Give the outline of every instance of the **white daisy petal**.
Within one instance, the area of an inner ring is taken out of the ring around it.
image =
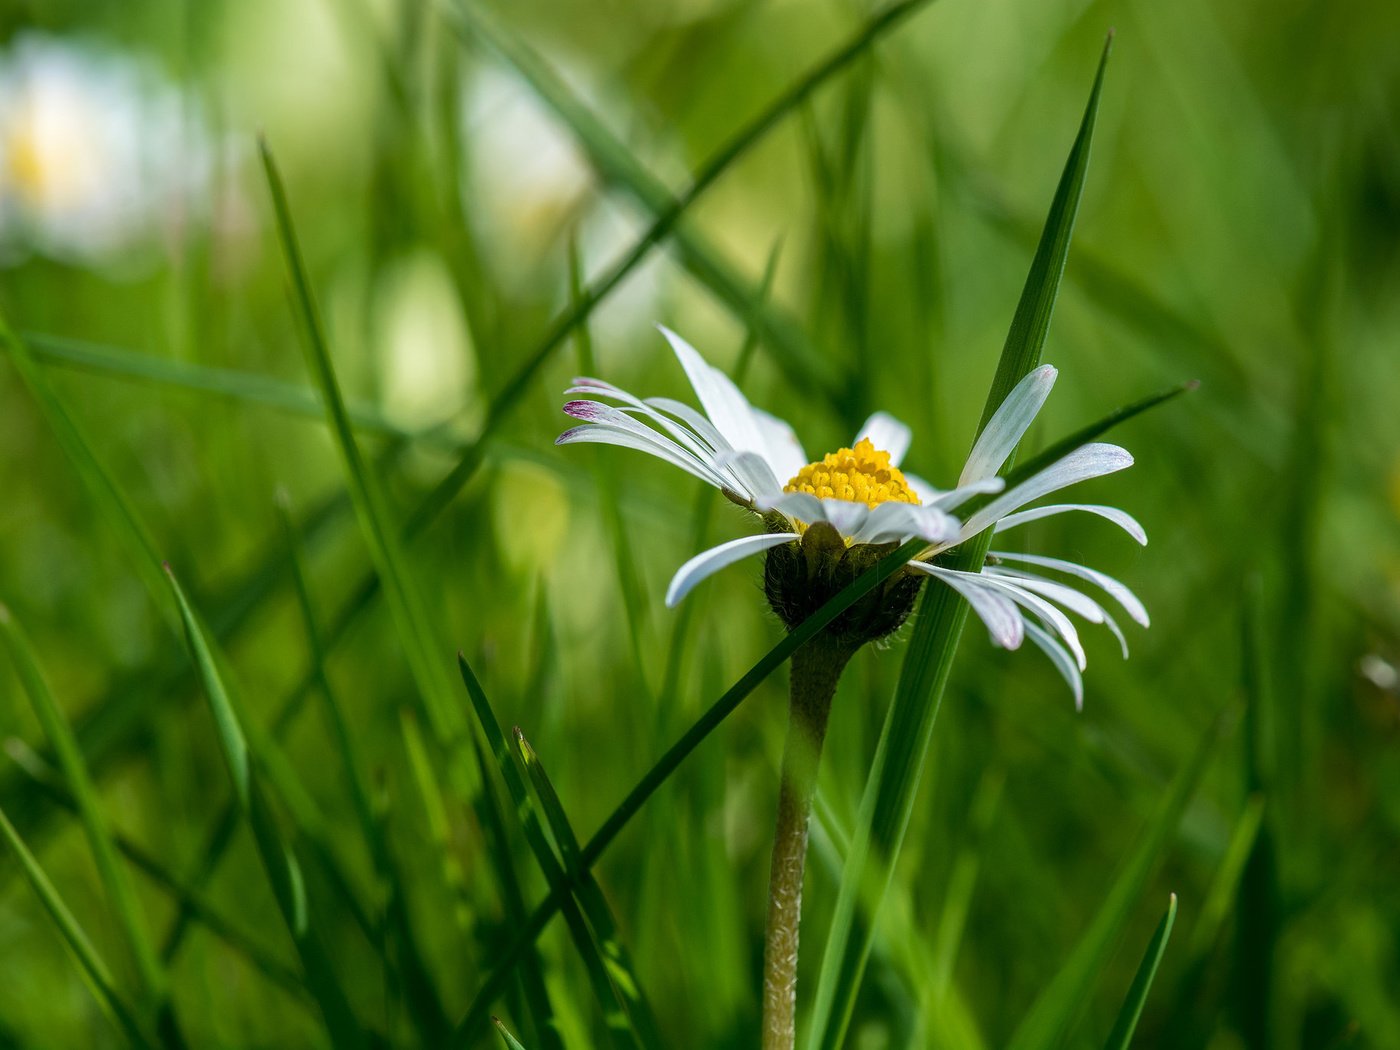
[[[889,542],[917,536],[930,543],[938,543],[956,537],[959,522],[938,508],[890,501],[880,504],[873,508],[865,523],[853,538],[856,542],[871,543]]]
[[[937,500],[940,496],[944,495],[943,491],[938,489],[921,476],[905,471],[904,476],[907,487],[917,495],[921,503],[927,505]]]
[[[1031,501],[1075,483],[1122,470],[1132,465],[1132,456],[1125,450],[1112,444],[1092,443],[1080,447],[978,510],[964,525],[959,537],[964,540],[974,536]]]
[[[887,412],[876,412],[868,418],[858,432],[855,443],[867,438],[876,449],[888,452],[892,466],[898,466],[909,448],[913,434],[908,426]]]
[[[1056,669],[1070,686],[1074,695],[1076,710],[1083,711],[1083,687],[1082,676],[1072,657],[1049,633],[1036,624],[1027,622],[1025,626],[1026,636],[1047,654]]]
[[[762,410],[756,408],[752,411],[766,442],[766,458],[774,473],[783,482],[793,479],[809,461],[801,443],[793,429],[787,422]]]
[[[726,487],[726,480],[701,465],[677,446],[660,438],[652,440],[602,424],[588,424],[570,429],[557,437],[554,444],[598,443],[630,448],[650,454],[683,470],[716,488],[722,489]]]
[[[637,415],[654,423],[665,431],[667,435],[703,463],[710,464],[714,458],[714,450],[693,432],[645,405],[616,408],[593,400],[575,400],[564,404],[563,411],[568,415],[585,422],[606,423],[629,430],[633,429],[631,423]]]
[[[985,585],[978,575],[944,568],[923,561],[910,561],[909,566],[944,582],[963,596],[987,628],[995,645],[1007,649],[1017,649],[1022,642],[1027,624],[1025,619],[1008,598]]]
[[[675,574],[668,588],[665,601],[667,607],[673,607],[683,599],[694,586],[710,575],[750,555],[797,539],[796,534],[761,534],[732,540],[705,551],[686,562]]]
[[[775,511],[784,515],[793,520],[808,524],[825,520],[822,501],[810,493],[798,492],[780,493],[770,498],[757,500],[755,508],[762,512]]]
[[[1019,585],[1040,595],[1075,613],[1091,623],[1100,624],[1106,621],[1107,613],[1094,599],[1067,585],[1026,572],[998,567],[989,567],[983,570],[985,574],[1013,580]]]
[[[1114,635],[1119,642],[1122,656],[1125,660],[1129,658],[1129,648],[1127,640],[1122,630],[1114,618],[1105,611],[1105,624]]]
[[[1062,559],[1037,555],[998,551],[993,554],[1003,561],[1018,562],[1055,570],[1081,578],[1095,584],[1121,605],[1128,615],[1143,627],[1151,626],[1147,609],[1132,590],[1115,578],[1096,570]]]
[[[1074,625],[1061,610],[1040,596],[1010,580],[982,574],[982,579],[988,584],[1001,590],[1013,601],[1037,615],[1054,630],[1073,654],[1081,671],[1087,668],[1087,658]]]
[[[669,414],[684,422],[717,451],[728,451],[733,447],[704,415],[685,403],[662,397],[646,398],[645,404]]]
[[[781,487],[765,457],[756,452],[742,451],[727,451],[716,454],[714,461],[716,468],[732,476],[742,488],[738,491],[754,502],[766,501],[781,493]]]
[[[843,537],[852,537],[861,529],[870,515],[870,509],[866,503],[836,499],[819,499],[822,519],[832,524]]]
[[[762,455],[766,449],[766,444],[749,402],[727,375],[712,366],[687,342],[665,326],[657,326],[677,356],[709,419],[735,450],[755,452]]]
[[[1007,396],[988,422],[975,443],[959,480],[959,487],[997,474],[1032,422],[1047,398],[1056,380],[1057,371],[1052,365],[1043,365],[1026,375]]]
[[[949,511],[961,505],[969,499],[976,495],[1000,493],[1005,487],[1005,479],[993,476],[957,488],[949,491],[935,494],[932,498],[922,501],[928,504]]]
[[[1118,508],[1104,505],[1076,504],[1058,504],[1039,507],[1006,516],[998,522],[995,530],[998,534],[1003,531],[1028,522],[1070,511],[1081,511],[1091,513],[1104,518],[1116,524],[1131,536],[1141,545],[1147,545],[1147,537],[1145,531],[1139,522],[1128,513]]]

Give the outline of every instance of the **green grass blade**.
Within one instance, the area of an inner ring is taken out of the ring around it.
[[[117,856],[112,834],[72,729],[47,684],[29,638],[4,605],[0,603],[0,633],[14,661],[22,683],[70,789],[93,854],[99,877],[128,943],[142,987],[142,995],[157,1016],[169,1015],[168,980],[148,934],[146,920],[127,870]]]
[[[428,720],[439,740],[449,740],[463,729],[460,716],[450,700],[450,691],[432,648],[433,631],[422,598],[404,566],[397,533],[390,527],[388,514],[373,473],[369,471],[355,437],[345,402],[336,378],[324,332],[293,225],[283,182],[266,141],[260,141],[260,152],[274,210],[278,230],[304,332],[308,366],[323,399],[328,420],[343,460],[347,483],[409,666]]]
[[[132,382],[143,382],[199,394],[208,394],[247,405],[266,408],[288,415],[324,420],[325,409],[313,389],[249,371],[204,365],[194,362],[157,356],[124,348],[43,333],[27,332],[22,334],[34,357],[44,364]],[[371,406],[348,404],[347,411],[356,430],[408,441],[423,441],[448,447],[460,447],[460,442],[450,440],[439,429],[409,430],[389,420]]]
[[[119,486],[95,455],[92,444],[66,407],[28,346],[0,315],[0,338],[19,374],[100,514],[123,545],[153,600],[175,629],[178,625],[159,574],[160,558],[150,534]]]
[[[1105,1050],[1128,1050],[1147,997],[1164,953],[1174,924],[1177,908],[1177,897],[1174,893],[1170,895],[1168,906],[1150,941],[1114,1026],[1105,1044]]]
[[[24,873],[69,948],[79,963],[85,978],[100,1006],[132,1045],[145,1048],[151,1046],[135,1021],[133,1011],[121,1000],[109,969],[5,814],[0,809],[0,837],[4,838],[19,860]]]
[[[583,867],[591,868],[628,823],[683,762],[774,670],[854,603],[896,573],[927,546],[922,540],[912,540],[886,556],[839,592],[765,654],[739,681],[722,695],[643,776],[584,845],[580,855]],[[454,1042],[464,1041],[487,1020],[490,1005],[502,991],[517,960],[564,904],[567,895],[563,888],[554,888],[506,948],[454,1031]]]
[[[231,697],[204,632],[175,575],[167,568],[166,572],[185,631],[186,639],[213,713],[221,745],[241,812],[248,822],[277,906],[302,962],[308,989],[318,1004],[334,1048],[358,1048],[367,1045],[366,1038],[332,969],[329,953],[321,941],[318,929],[310,923],[303,879],[297,859],[280,832],[270,806],[252,770],[245,737]]]
[[[558,845],[565,870],[574,887],[574,892],[593,931],[614,984],[624,998],[627,1009],[647,1048],[664,1046],[654,1014],[648,1002],[629,952],[621,939],[616,920],[596,879],[582,861],[582,849],[560,800],[537,755],[518,728],[516,734],[517,748],[554,839]]]
[[[502,1022],[498,1018],[492,1017],[492,1022],[508,1050],[524,1050],[522,1044],[507,1030]]]
[[[610,1036],[614,1045],[655,1050],[662,1045],[655,1033],[639,1026],[632,1016],[632,998],[637,995],[635,981],[630,989],[626,987],[627,974],[619,974],[610,962],[602,932],[590,925],[579,905],[584,896],[566,873],[567,859],[562,863],[546,838],[539,814],[484,691],[463,655],[458,654],[459,669],[487,743],[509,793],[527,841],[551,889],[561,895],[561,911],[603,1010]],[[562,853],[565,844],[556,838]]]
[[[689,186],[678,198],[637,163],[633,152],[581,103],[538,55],[491,21],[477,5],[457,2],[451,8],[465,33],[483,40],[515,68],[537,94],[573,132],[604,179],[624,188],[655,215],[655,221],[633,252],[603,285],[610,290],[656,243],[671,235],[684,265],[739,317],[757,316],[766,342],[789,379],[803,390],[821,389],[834,404],[841,404],[843,387],[829,376],[824,360],[806,341],[798,325],[766,305],[737,276],[731,266],[694,235],[677,227],[682,214],[735,162],[823,85],[930,0],[901,0],[874,17],[739,130],[698,169]]]
[[[1182,769],[1120,871],[1109,886],[1096,916],[1048,985],[1043,990],[1007,1044],[1007,1050],[1052,1050],[1064,1041],[1110,959],[1115,944],[1160,857],[1171,838],[1211,759],[1224,718],[1218,715],[1206,731],[1187,765]]]
[[[842,1044],[877,926],[866,922],[862,936],[853,938],[857,906],[863,897],[877,909],[887,890],[901,846],[939,707],[967,614],[967,605],[947,587],[926,586],[894,697],[890,706],[863,796],[827,939],[806,1046],[813,1050],[834,1050]],[[1016,383],[1038,365],[1056,299],[1088,165],[1092,136],[1109,50],[1105,46],[1080,128],[1067,160],[1003,349],[979,427],[979,433]],[[968,571],[980,571],[991,541],[990,530],[954,551],[953,566]],[[1014,467],[1014,451],[1002,473]]]

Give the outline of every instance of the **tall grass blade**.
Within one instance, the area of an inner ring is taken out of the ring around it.
[[[842,1045],[877,924],[867,922],[861,935],[853,939],[857,904],[864,894],[875,909],[886,893],[903,840],[939,706],[967,614],[967,605],[948,587],[926,586],[895,694],[888,713],[867,782],[826,943],[806,1046],[811,1050],[833,1050]],[[1062,174],[1003,349],[982,416],[979,433],[1016,383],[1038,365],[1065,263],[1088,164],[1093,131],[1109,50],[1105,45],[1081,125]],[[950,564],[966,571],[980,571],[992,537],[986,532],[956,550]],[[1014,451],[1002,473],[1014,467]]]
[[[492,1022],[508,1050],[524,1050],[522,1044],[509,1032],[501,1021],[497,1018],[493,1017]]]
[[[1208,726],[1191,759],[1179,774],[1104,896],[1104,900],[1089,927],[1037,999],[1007,1044],[1007,1050],[1051,1050],[1062,1045],[1106,966],[1116,942],[1161,855],[1173,834],[1211,759],[1224,719],[1223,712]]]
[[[1105,1050],[1128,1050],[1173,927],[1177,909],[1177,897],[1174,893],[1170,895],[1168,906],[1145,952],[1118,1017],[1105,1045]]]
[[[185,629],[186,639],[212,710],[223,756],[233,782],[240,811],[252,830],[257,850],[277,905],[302,964],[308,989],[316,1000],[333,1046],[338,1049],[368,1047],[368,1042],[337,979],[318,929],[309,922],[304,882],[297,859],[280,832],[270,806],[252,770],[245,737],[231,697],[204,632],[175,575],[167,568],[166,573]]]
[[[603,903],[604,928],[600,930],[592,917],[586,917],[579,904],[586,898],[568,871],[568,855],[563,841],[556,837],[564,862],[547,840],[537,809],[481,685],[462,654],[458,656],[459,669],[482,730],[515,808],[527,841],[552,891],[561,892],[561,910],[599,1001],[614,1045],[658,1050],[662,1044],[642,1000],[633,974],[616,966],[618,946],[605,940],[611,917]],[[642,1024],[633,1018],[633,1007],[642,1005]]]
[[[0,634],[14,661],[18,674],[71,792],[92,851],[98,874],[131,951],[145,1002],[157,1019],[157,1030],[170,1030],[173,1043],[179,1043],[169,997],[168,980],[149,937],[145,918],[127,870],[118,858],[112,834],[72,729],[47,684],[30,640],[4,604],[0,604]]]
[[[136,1022],[134,1013],[119,995],[109,969],[5,814],[0,809],[0,833],[20,861],[23,872],[72,953],[78,961],[87,982],[102,1009],[133,1046],[147,1048],[152,1047]]]
[[[855,602],[895,574],[927,546],[917,538],[899,547],[840,591],[765,654],[736,684],[729,689],[658,759],[584,845],[581,854],[582,866],[590,869],[628,823],[683,762],[762,681]],[[529,921],[506,948],[454,1031],[454,1042],[463,1042],[485,1023],[491,1005],[503,989],[517,960],[566,902],[567,889],[556,886],[530,917]]]

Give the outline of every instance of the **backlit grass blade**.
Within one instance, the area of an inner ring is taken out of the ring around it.
[[[509,1032],[501,1021],[497,1018],[493,1017],[492,1022],[508,1050],[524,1050],[522,1044]]]
[[[428,1045],[440,1044],[450,1024],[422,954],[407,911],[405,891],[372,804],[369,781],[364,762],[327,673],[326,654],[312,600],[299,538],[292,521],[285,495],[277,501],[287,541],[295,589],[312,657],[313,670],[348,784],[360,831],[386,896],[384,914],[394,939],[397,983],[402,985],[410,1016],[423,1042]]]
[[[1224,718],[1219,714],[1205,732],[1190,760],[1181,771],[1115,878],[1109,884],[1093,921],[1030,1009],[1007,1043],[1007,1050],[1051,1050],[1062,1045],[1109,962],[1114,947],[1160,857],[1178,827],[1183,814],[1209,764]]]
[[[1132,1038],[1172,930],[1177,910],[1177,897],[1173,892],[1170,896],[1167,909],[1148,945],[1112,1031],[1105,1044],[1105,1050],[1129,1050]]]
[[[969,608],[949,587],[927,586],[924,591],[897,686],[868,777],[826,942],[806,1045],[811,1050],[833,1050],[842,1045],[877,925],[869,921],[859,936],[853,936],[857,906],[864,893],[877,907],[888,887],[901,848],[936,717]],[[1016,383],[1038,365],[1064,268],[1088,164],[1093,131],[1109,50],[1105,45],[1081,125],[1063,171],[1003,349],[979,426],[979,433]],[[991,541],[990,529],[955,551],[950,565],[974,573],[981,568]],[[1014,467],[1014,450],[1002,474]]]
[[[450,700],[450,690],[432,644],[434,632],[423,601],[404,566],[397,533],[393,529],[375,478],[364,461],[334,369],[319,314],[297,240],[283,182],[266,141],[259,140],[260,153],[274,209],[276,223],[302,325],[308,366],[324,401],[327,418],[339,448],[353,502],[424,709],[439,741],[456,737],[463,729],[460,715]]]
[[[562,863],[547,839],[538,812],[487,697],[463,655],[458,656],[459,669],[482,730],[509,793],[527,841],[551,889],[561,893],[560,906],[576,948],[586,968],[602,1009],[612,1042],[617,1046],[659,1050],[661,1043],[653,1028],[645,1027],[650,1019],[648,1011],[640,1025],[631,1012],[638,993],[632,974],[618,972],[616,944],[612,953],[603,934],[579,908],[584,896],[566,873],[567,859]]]
[[[737,683],[724,693],[653,765],[625,797],[582,848],[581,865],[590,869],[633,817],[699,744],[725,720],[762,681],[850,606],[899,571],[927,545],[916,538],[898,548],[845,587],[765,654]],[[555,887],[531,916],[528,923],[506,947],[455,1030],[454,1045],[466,1041],[487,1021],[490,1006],[503,989],[517,960],[564,904],[567,892],[563,887]]]
[[[135,569],[141,576],[152,599],[174,628],[179,629],[159,574],[160,559],[151,536],[120,487],[94,454],[93,446],[67,408],[28,346],[0,315],[0,338],[27,389],[86,489],[97,510],[125,547]]]
[[[821,389],[839,406],[841,390],[828,375],[824,361],[804,339],[798,326],[769,307],[755,310],[758,299],[700,238],[676,226],[683,213],[735,162],[834,75],[843,69],[930,0],[902,0],[880,12],[739,130],[698,169],[689,186],[678,198],[637,163],[633,152],[581,103],[541,58],[485,15],[478,5],[456,2],[451,9],[469,34],[483,39],[509,62],[572,131],[604,178],[630,192],[656,219],[631,256],[616,271],[618,280],[663,237],[671,236],[686,267],[740,318],[754,312],[761,322],[765,342],[790,380],[803,389]]]
[[[310,923],[303,879],[297,859],[281,834],[269,804],[251,768],[247,743],[233,702],[203,630],[172,571],[166,571],[185,630],[187,642],[214,716],[221,752],[234,785],[240,811],[251,828],[257,850],[283,920],[300,957],[309,991],[317,1002],[333,1046],[338,1049],[367,1047],[367,1040],[336,977],[318,929]]]
[[[593,931],[615,985],[623,997],[635,1025],[643,1034],[643,1044],[655,1048],[663,1045],[654,1015],[643,991],[636,969],[620,936],[617,923],[597,881],[582,862],[580,845],[561,802],[536,753],[518,728],[516,734],[517,749],[558,847],[565,870],[571,881],[578,900]]]
[[[0,809],[0,837],[4,838],[19,860],[25,876],[72,953],[78,961],[88,984],[103,1010],[133,1046],[148,1048],[152,1046],[137,1025],[133,1011],[120,997],[109,969],[5,814]]]
[[[18,674],[71,792],[92,851],[97,871],[131,952],[142,988],[142,997],[158,1020],[157,1029],[175,1031],[168,991],[168,981],[148,934],[146,920],[127,870],[117,856],[110,827],[69,722],[50,691],[28,637],[4,604],[0,604],[0,633],[14,661]]]
[[[185,883],[164,864],[142,847],[118,832],[111,836],[116,849],[195,921],[239,955],[271,982],[294,996],[306,996],[300,974],[280,960],[272,951],[251,939],[220,913],[202,892]],[[75,816],[78,812],[77,803],[55,770],[38,755],[15,741],[8,741],[7,748],[16,765],[47,798]]]
[[[128,381],[141,382],[218,397],[287,414],[324,420],[324,407],[314,391],[303,386],[249,371],[204,365],[194,362],[157,356],[114,346],[27,331],[23,336],[34,357],[45,364]],[[405,440],[423,439],[442,444],[443,438],[434,431],[411,431],[397,425],[368,405],[350,405],[347,409],[355,429]]]

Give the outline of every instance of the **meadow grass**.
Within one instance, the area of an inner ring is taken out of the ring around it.
[[[789,660],[919,553],[917,541],[891,552],[788,634],[764,606],[752,565],[716,575],[673,611],[660,601],[671,572],[695,551],[744,532],[714,493],[628,452],[554,448],[571,374],[690,397],[654,323],[680,330],[760,403],[834,449],[877,407],[915,425],[911,465],[948,479],[1005,394],[1043,359],[1062,369],[1055,399],[1004,471],[1010,485],[1103,434],[1134,451],[1135,468],[1083,491],[1133,511],[1153,539],[1139,554],[1101,524],[1048,519],[1027,528],[1035,546],[1127,579],[1153,613],[1127,661],[1092,642],[1083,712],[1038,650],[994,650],[955,591],[928,585],[909,627],[854,657],[839,687],[816,791],[798,986],[798,1045],[826,1048],[1387,1047],[1400,1041],[1397,615],[1396,180],[1397,16],[1111,3],[700,5],[405,3],[138,5],[127,16],[67,1],[0,15],[9,55],[38,34],[140,52],[185,89],[184,123],[218,139],[217,204],[104,261],[72,258],[0,225],[0,433],[7,449],[0,516],[0,834],[0,1046],[757,1047],[764,901]],[[980,568],[990,536],[955,551],[960,568]]]

